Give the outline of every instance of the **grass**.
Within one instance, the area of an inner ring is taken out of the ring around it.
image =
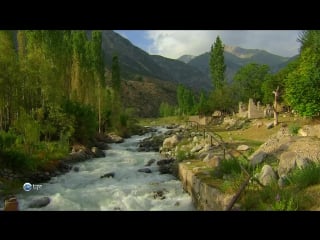
[[[138,120],[139,124],[139,125],[144,126],[157,126],[175,124],[185,124],[185,122],[187,119],[176,116],[170,116],[170,117],[152,118],[142,118]]]
[[[288,177],[290,184],[294,185],[300,189],[320,183],[320,164],[312,163],[310,163],[305,167],[301,169],[295,169]]]

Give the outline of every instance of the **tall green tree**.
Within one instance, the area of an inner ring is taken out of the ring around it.
[[[225,83],[225,76],[226,66],[224,60],[224,46],[219,36],[217,36],[216,40],[212,46],[211,45],[210,60],[210,69],[212,81],[214,89],[221,89]]]
[[[309,31],[304,31],[300,37],[299,40],[301,43],[299,62],[295,70],[288,74],[286,81],[286,86],[285,97],[287,101],[291,106],[295,110],[301,115],[310,117],[319,115],[320,111],[320,41],[320,30],[311,30]]]
[[[121,85],[120,71],[119,60],[117,55],[114,55],[112,59],[112,73],[111,82],[113,90],[117,93],[120,93]]]
[[[20,88],[18,79],[19,73],[17,53],[16,54],[14,43],[14,35],[13,31],[7,30],[2,30],[0,33],[0,129],[8,129],[13,122],[17,116],[19,105],[19,94]]]

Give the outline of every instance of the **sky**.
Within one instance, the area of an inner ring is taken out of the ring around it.
[[[300,31],[294,30],[114,30],[118,33],[129,40],[136,46],[151,54],[155,54],[174,59],[187,54],[196,56],[209,51],[217,36],[219,35],[224,45],[237,46],[248,49],[262,49],[274,54],[286,57],[291,57],[299,53],[300,44],[297,40]]]

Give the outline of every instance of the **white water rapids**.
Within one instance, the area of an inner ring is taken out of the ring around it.
[[[195,210],[190,197],[183,189],[180,181],[171,175],[167,174],[159,174],[157,163],[154,163],[149,167],[153,173],[146,173],[136,171],[141,168],[151,159],[161,160],[160,154],[156,152],[136,152],[139,141],[151,135],[151,133],[141,136],[134,136],[126,140],[120,144],[110,144],[111,149],[106,151],[106,157],[93,159],[72,165],[79,168],[79,172],[71,171],[67,173],[53,178],[48,183],[42,183],[41,190],[32,190],[28,192],[23,192],[17,195],[20,210],[42,210],[46,211],[55,210],[72,210],[76,211],[87,210],[97,211],[104,210],[138,210],[142,211],[155,210],[162,210],[185,211]],[[34,200],[42,197],[49,197],[51,201],[48,205],[42,208],[29,208],[28,205]],[[114,178],[101,178],[99,177],[109,172],[115,172]],[[155,196],[156,191],[162,191],[165,198],[161,199]],[[157,131],[165,131],[161,127]]]

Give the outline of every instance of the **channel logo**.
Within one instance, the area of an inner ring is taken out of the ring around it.
[[[28,183],[24,183],[23,187],[24,191],[28,191],[27,192],[31,190],[32,190],[32,184],[31,184],[27,182]]]

